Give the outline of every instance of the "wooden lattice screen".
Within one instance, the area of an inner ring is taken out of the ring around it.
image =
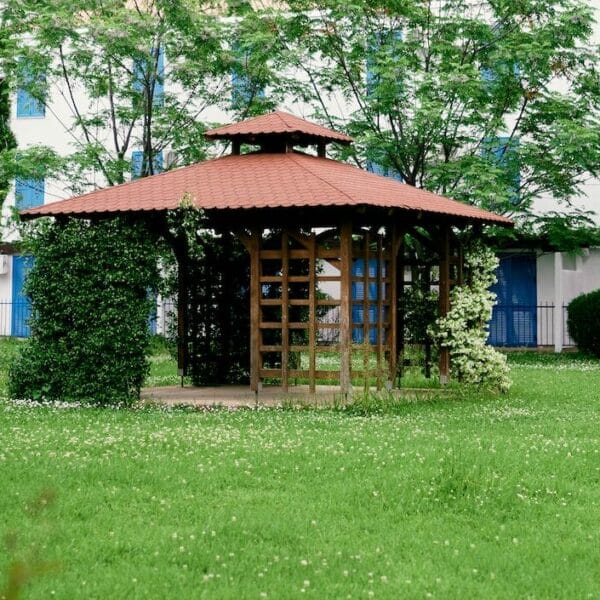
[[[340,227],[318,233],[287,229],[264,236],[260,228],[253,229],[250,234],[239,234],[251,254],[251,388],[258,392],[260,382],[266,379],[280,384],[285,392],[291,383],[308,383],[311,392],[315,391],[316,383],[339,383],[342,392],[348,391],[352,384],[376,384],[379,389],[395,380],[396,366],[397,314],[395,309],[397,289],[397,258],[400,240],[394,227],[386,231],[366,227],[353,229],[348,222]],[[336,297],[319,292],[319,284],[340,289]],[[325,262],[332,267],[323,270]]]

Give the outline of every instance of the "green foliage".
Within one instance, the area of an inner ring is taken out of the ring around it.
[[[569,333],[579,349],[584,352],[600,357],[600,323],[598,316],[600,313],[600,289],[592,292],[578,296],[570,302],[567,308],[568,314],[567,324]]]
[[[280,19],[281,34],[287,43],[289,64],[305,75],[307,94],[315,111],[324,121],[344,127],[358,143],[343,154],[364,166],[368,159],[400,174],[405,182],[509,215],[526,216],[531,212],[533,200],[546,192],[567,205],[588,176],[597,174],[600,161],[599,56],[592,40],[594,18],[592,6],[582,0],[536,0],[525,2],[458,1],[446,0],[436,3],[413,0],[394,2],[290,0],[288,13]],[[356,109],[340,120],[327,110],[333,99],[346,101]]]
[[[208,125],[206,112],[216,107],[231,110],[232,70],[263,87],[271,76],[266,56],[271,47],[267,42],[268,30],[245,27],[240,22],[220,18],[214,0],[133,3],[78,0],[74,11],[72,2],[65,0],[6,0],[3,7],[7,43],[0,53],[6,71],[15,75],[24,62],[35,76],[20,83],[38,96],[62,94],[74,119],[64,122],[64,136],[72,142],[72,150],[64,159],[63,173],[72,193],[88,191],[99,174],[108,186],[128,180],[131,170],[130,151],[141,150],[143,155],[141,176],[153,174],[156,154],[171,149],[175,160],[164,166],[178,166],[206,159],[207,143],[203,135]],[[237,108],[240,116],[273,108],[273,102],[254,94],[242,100]],[[242,59],[232,51],[234,41],[243,47]],[[164,64],[162,69],[158,49],[164,50]],[[44,90],[33,89],[41,83]]]
[[[45,399],[100,404],[130,403],[137,398],[148,369],[145,353],[149,340],[148,316],[151,308],[150,294],[158,283],[156,241],[143,224],[114,219],[93,223],[77,220],[53,223],[42,221],[31,226],[26,236],[28,246],[36,260],[26,282],[26,290],[32,301],[31,338],[22,348],[9,372],[9,392],[11,397],[38,400]]]
[[[428,332],[428,328],[436,319],[438,312],[438,293],[426,291],[418,287],[412,286],[406,289],[401,297],[399,309],[403,315],[404,327],[404,338],[407,343],[420,344],[430,339]]]
[[[1,208],[12,180],[11,176],[4,171],[2,165],[5,154],[16,146],[16,140],[10,128],[10,87],[8,78],[4,74],[4,77],[0,77],[0,208]],[[4,49],[8,32],[0,19],[0,56]],[[0,60],[0,69],[3,64]]]

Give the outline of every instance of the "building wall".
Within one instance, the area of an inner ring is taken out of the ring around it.
[[[589,255],[573,258],[566,255],[540,254],[537,261],[537,282],[538,304],[554,304],[561,307],[580,293],[600,288],[600,249],[590,251]],[[15,135],[19,146],[24,148],[34,144],[44,144],[52,147],[62,154],[68,154],[76,148],[77,141],[65,131],[65,124],[70,124],[74,116],[66,97],[66,90],[56,88],[51,94],[44,117],[16,118],[16,103],[13,98],[12,107],[11,128]],[[579,199],[574,201],[574,205],[597,211],[600,196],[600,181],[590,179],[586,184]],[[65,181],[46,179],[44,203],[57,201],[71,196]],[[7,272],[0,275],[0,302],[9,302],[12,298],[12,262],[10,259]],[[329,100],[332,113],[346,117],[353,107],[347,105],[340,98],[333,96]],[[310,116],[310,107],[291,100],[283,108],[301,116]],[[535,204],[536,210],[543,212],[557,209],[557,204],[552,198],[542,197]],[[228,115],[217,109],[211,109],[203,115],[207,120],[228,121]],[[7,334],[5,322],[10,326],[10,318],[0,304],[0,336]],[[13,188],[9,193],[3,209],[3,222],[8,216],[15,201]],[[99,173],[92,173],[90,183],[98,188],[105,184]],[[2,238],[8,241],[16,239],[18,235],[14,229],[5,229]],[[592,5],[600,16],[600,0],[591,0]],[[600,24],[595,27],[595,40],[600,42]],[[86,99],[76,90],[77,101],[85,105]]]

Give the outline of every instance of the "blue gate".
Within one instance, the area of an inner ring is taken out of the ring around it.
[[[28,323],[31,312],[31,307],[29,299],[23,292],[23,287],[27,274],[31,268],[34,260],[32,256],[21,256],[15,255],[12,259],[12,307],[11,330],[11,335],[15,337],[29,337],[30,333],[30,329]]]
[[[498,281],[491,289],[497,296],[497,304],[494,308],[490,325],[489,344],[495,346],[518,347],[537,347],[537,309],[536,256],[531,254],[505,256],[500,258],[500,263],[496,273]]]

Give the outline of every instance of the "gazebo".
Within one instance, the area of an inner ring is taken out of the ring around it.
[[[150,222],[168,237],[166,214],[186,202],[203,210],[211,226],[234,233],[248,250],[250,265],[250,388],[257,394],[263,380],[279,382],[284,393],[295,379],[306,381],[312,394],[319,382],[335,380],[342,394],[350,392],[353,381],[375,382],[378,388],[395,386],[404,323],[397,304],[406,284],[402,246],[408,235],[427,243],[439,268],[439,311],[443,316],[449,310],[451,285],[463,285],[462,251],[455,232],[484,225],[513,226],[509,219],[325,157],[327,144],[351,144],[352,138],[284,112],[278,111],[205,132],[208,139],[229,141],[232,154],[20,212],[24,220],[43,216],[97,219],[125,214]],[[179,266],[178,303],[179,371],[183,376],[187,363],[187,302],[189,250],[181,240],[170,239]],[[439,367],[441,382],[449,381],[449,352],[441,349]],[[327,369],[319,366],[318,354],[336,355]],[[314,147],[314,153],[299,151],[297,147]],[[323,286],[335,292],[323,294]]]

